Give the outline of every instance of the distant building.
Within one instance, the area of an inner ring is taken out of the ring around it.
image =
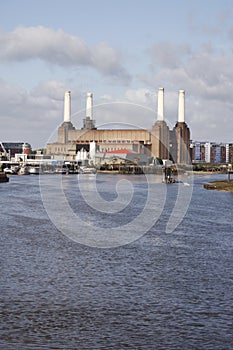
[[[58,129],[58,137],[57,142],[47,144],[46,149],[46,154],[52,155],[56,158],[70,160],[74,160],[78,157],[81,157],[81,150],[90,151],[89,146],[91,142],[95,142],[97,152],[106,152],[124,149],[144,155],[148,156],[148,159],[152,157],[162,159],[171,159],[171,152],[170,131],[164,119],[164,89],[160,88],[158,92],[158,113],[157,118],[151,130],[141,129],[96,129],[93,117],[93,93],[87,93],[86,112],[86,117],[83,121],[83,127],[79,130],[74,127],[71,121],[71,104],[70,91],[65,92],[64,107],[64,120],[62,124]],[[173,134],[174,147],[172,151],[172,156],[175,162],[184,163],[190,163],[189,155],[190,133],[188,128],[184,120],[184,91],[182,90],[182,98],[179,99],[179,119]]]
[[[27,143],[21,142],[0,142],[0,151],[1,155],[6,157],[10,158],[15,156],[15,154],[20,153],[30,154],[31,152],[31,145]]]
[[[171,151],[172,159],[175,163],[182,164],[189,164],[191,163],[190,152],[190,131],[186,123],[185,122],[185,94],[184,90],[180,90],[179,93],[178,117],[178,121],[173,129],[170,133],[171,139]]]
[[[232,162],[233,158],[233,144],[226,143],[204,142],[191,142],[190,147],[190,149],[192,161],[194,163],[202,162],[216,164],[228,164]]]
[[[191,158],[193,163],[205,162],[206,157],[205,152],[205,142],[198,142],[194,141],[196,142],[191,142],[190,147]]]
[[[151,138],[151,154],[153,157],[157,157],[161,159],[169,159],[170,157],[170,150],[169,129],[164,119],[164,89],[160,88],[158,92],[158,107],[157,120],[153,126],[152,125]]]

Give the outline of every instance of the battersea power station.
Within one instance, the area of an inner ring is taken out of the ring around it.
[[[76,129],[71,120],[71,92],[66,90],[64,98],[64,120],[58,129],[57,141],[53,143],[48,143],[46,147],[46,154],[52,155],[57,159],[63,159],[69,161],[80,160],[80,154],[85,154],[86,159],[94,159],[96,154],[106,154],[114,156],[126,153],[134,155],[136,159],[150,159],[169,160],[177,164],[190,164],[190,131],[185,121],[185,91],[180,89],[178,99],[178,113],[176,125],[170,131],[164,117],[164,88],[158,88],[158,103],[157,116],[150,130],[142,129],[98,129],[93,118],[93,93],[87,93],[86,102],[86,112],[81,129]]]

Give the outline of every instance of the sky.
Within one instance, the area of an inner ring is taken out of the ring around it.
[[[160,87],[164,88],[165,104],[164,108],[165,118],[170,128],[176,124],[178,112],[178,94],[180,89],[185,89],[185,119],[191,131],[192,141],[233,142],[233,4],[232,0],[115,0],[71,0],[67,1],[53,0],[10,0],[0,1],[0,141],[29,142],[33,149],[43,148],[50,141],[63,120],[64,94],[67,89],[71,91],[72,124],[80,129],[85,113],[85,101],[87,92],[92,92],[94,100],[94,117],[97,127],[111,127],[114,123],[123,126],[127,124],[133,127],[150,129],[157,119],[157,94]]]

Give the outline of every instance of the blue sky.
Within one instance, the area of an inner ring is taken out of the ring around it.
[[[98,106],[105,105],[94,109],[96,124],[127,122],[137,127],[150,128],[156,119],[157,109],[157,91],[159,87],[165,87],[165,117],[171,128],[177,120],[178,91],[183,88],[186,93],[186,121],[190,127],[192,140],[233,142],[232,122],[233,118],[233,5],[231,0],[213,0],[197,1],[169,0],[165,1],[149,0],[108,0],[71,1],[47,0],[34,1],[24,0],[9,0],[0,4],[0,107],[0,140],[5,141],[26,141],[31,143],[33,148],[44,147],[49,137],[62,121],[64,91],[71,90],[72,96],[72,122],[77,127],[81,127],[85,104],[85,96],[88,91],[92,91],[94,95],[94,104]]]

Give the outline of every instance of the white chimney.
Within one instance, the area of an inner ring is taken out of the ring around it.
[[[64,101],[64,122],[70,122],[71,120],[71,91],[67,91],[65,92]]]
[[[86,117],[90,117],[91,121],[92,120],[93,114],[93,94],[89,92],[88,94],[87,92],[86,107]]]
[[[185,91],[183,90],[179,90],[179,95],[178,112],[178,122],[180,122],[184,123],[185,121]]]
[[[163,121],[164,119],[164,88],[159,88],[158,93],[158,109],[157,120],[159,121]]]

